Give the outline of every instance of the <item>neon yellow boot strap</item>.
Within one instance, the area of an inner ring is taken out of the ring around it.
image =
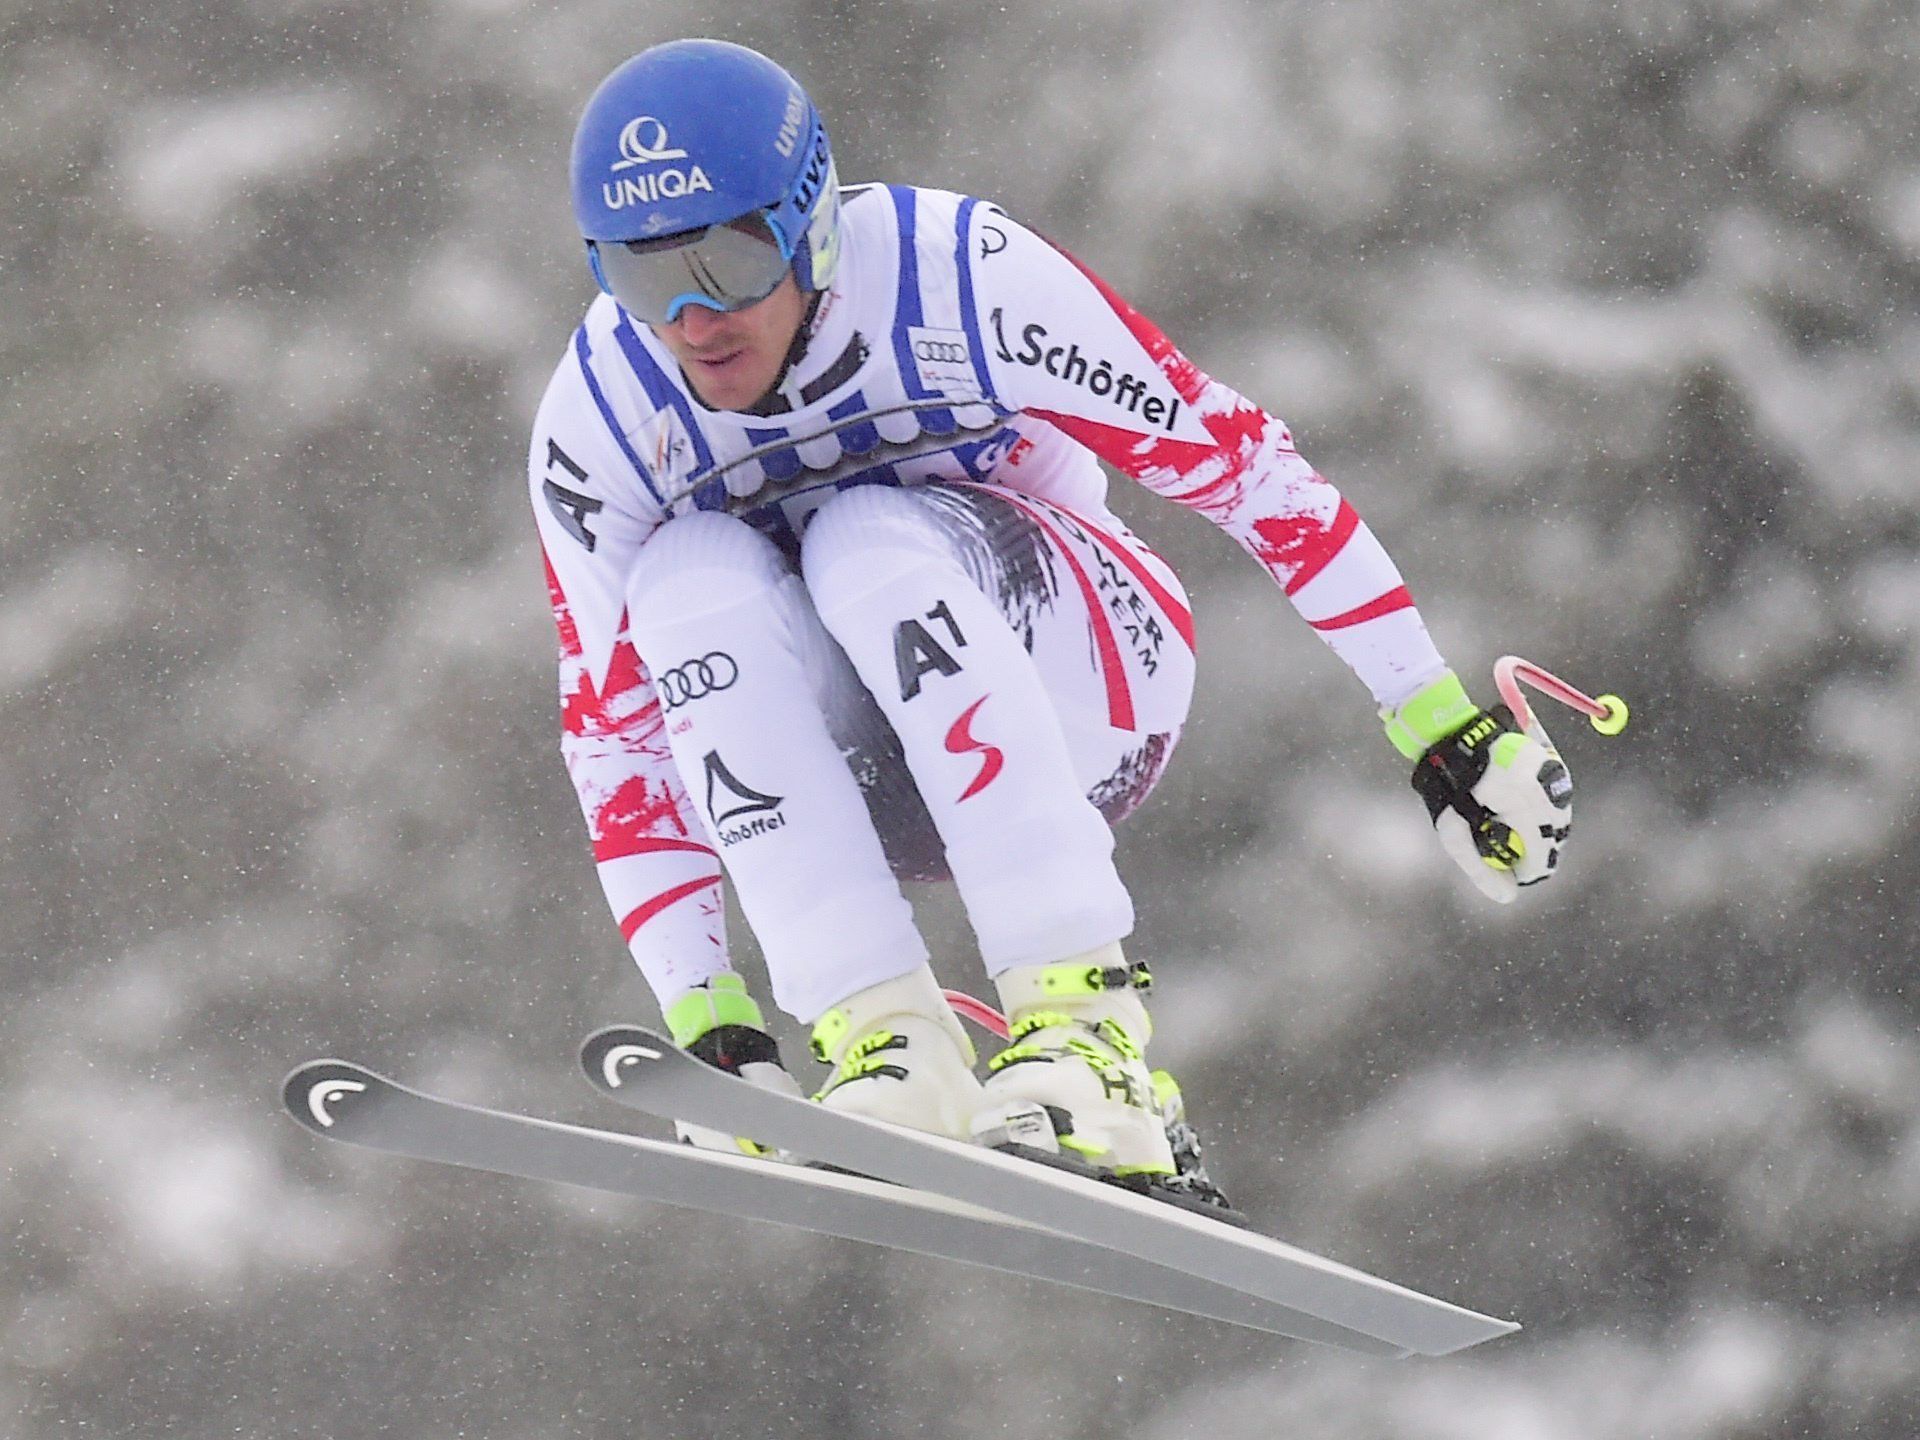
[[[1112,990],[1134,989],[1144,993],[1151,991],[1152,975],[1146,962],[1106,967],[1068,962],[1038,968],[1040,993],[1048,997],[1089,996]]]
[[[1405,758],[1417,761],[1428,748],[1458,731],[1479,712],[1452,671],[1447,671],[1396,708],[1380,712],[1389,740]]]
[[[723,1025],[739,1025],[765,1030],[765,1023],[761,1010],[748,993],[744,977],[724,971],[666,1008],[665,1017],[674,1044],[685,1048],[710,1031]]]

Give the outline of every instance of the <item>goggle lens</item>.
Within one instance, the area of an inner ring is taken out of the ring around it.
[[[774,291],[788,271],[791,257],[764,216],[756,214],[735,222],[654,240],[594,242],[600,272],[610,292],[629,313],[648,323],[671,323],[689,303],[724,311],[735,311],[764,299]]]

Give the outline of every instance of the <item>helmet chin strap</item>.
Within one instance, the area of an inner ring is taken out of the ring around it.
[[[793,369],[805,355],[812,337],[814,326],[824,295],[824,291],[812,291],[809,303],[773,381],[764,393],[745,409],[745,413],[764,415],[777,413],[772,404]],[[791,408],[791,397],[788,404],[779,408]]]

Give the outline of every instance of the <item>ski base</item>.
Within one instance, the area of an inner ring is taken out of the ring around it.
[[[643,1026],[605,1028],[588,1039],[580,1057],[589,1081],[605,1094],[658,1117],[688,1121],[729,1134],[748,1134],[781,1150],[924,1192],[932,1192],[1265,1300],[1292,1315],[1292,1324],[1341,1334],[1370,1341],[1375,1352],[1442,1355],[1512,1332],[1519,1326],[1399,1286],[1273,1239],[1077,1174],[931,1134],[885,1125],[760,1087],[699,1060]]]
[[[1048,1281],[1285,1336],[1375,1355],[1404,1354],[1398,1347],[1245,1292],[955,1199],[846,1173],[739,1156],[470,1105],[419,1092],[354,1063],[325,1058],[296,1067],[283,1084],[283,1101],[292,1118],[323,1138],[415,1159],[619,1194],[745,1219],[769,1222]]]
[[[350,1062],[323,1059],[299,1067],[286,1080],[282,1096],[293,1118],[323,1137],[421,1159],[618,1193],[984,1266],[1373,1355],[1446,1354],[1519,1328],[1239,1228],[1212,1206],[1183,1207],[1102,1181],[1060,1156],[1016,1156],[865,1120],[761,1088],[705,1064],[643,1026],[615,1026],[591,1036],[581,1055],[589,1078],[599,1090],[648,1113],[757,1137],[815,1165],[801,1166],[710,1151],[473,1106],[424,1094]]]

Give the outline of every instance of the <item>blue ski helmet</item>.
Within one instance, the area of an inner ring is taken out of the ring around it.
[[[803,291],[827,289],[839,258],[839,188],[826,130],[811,100],[784,68],[749,48],[709,39],[683,39],[651,47],[614,70],[591,96],[574,135],[570,166],[572,203],[596,281],[642,320],[672,320],[687,302],[733,310],[768,295],[790,269]],[[742,234],[769,241],[778,254],[776,267],[760,248],[740,244]],[[696,246],[709,230],[713,240],[704,256]]]

